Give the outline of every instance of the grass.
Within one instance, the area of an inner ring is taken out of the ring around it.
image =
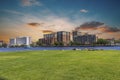
[[[107,51],[74,51],[70,50],[66,51],[55,50],[53,51],[31,51],[13,52],[0,52],[0,80],[120,80],[120,51],[111,51],[113,50]]]

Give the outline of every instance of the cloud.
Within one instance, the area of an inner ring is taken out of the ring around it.
[[[105,26],[101,26],[96,30],[99,30],[106,33],[115,33],[120,32],[120,28],[111,27],[104,25]]]
[[[63,17],[59,17],[55,15],[45,15],[47,16],[43,16],[40,18],[33,16],[27,16],[23,17],[22,21],[23,20],[22,22],[26,23],[27,25],[31,27],[31,26],[36,27],[37,25],[37,29],[42,30],[46,30],[59,31],[63,31],[61,30],[66,31],[72,31],[74,28],[73,24],[69,21],[69,19],[64,17],[63,19]],[[40,23],[41,22],[43,23]]]
[[[26,15],[22,13],[17,11],[11,10],[10,10],[4,9],[6,10],[2,10],[5,12],[18,15]]]
[[[41,23],[31,22],[32,23],[28,23],[26,24],[33,27],[37,27],[44,24],[45,23]]]
[[[53,33],[53,31],[51,30],[44,30],[42,31],[44,35],[45,34]]]
[[[77,27],[75,30],[83,32],[87,33],[86,32],[91,34],[95,34],[99,36],[101,38],[115,38],[119,39],[120,37],[120,28],[112,27],[108,26],[101,22],[91,21],[93,22],[87,22],[81,25],[79,26],[81,27]]]
[[[84,9],[81,9],[80,12],[83,13],[88,13],[88,10]]]
[[[118,28],[108,26],[101,22],[91,21],[93,22],[88,22],[84,23],[81,25],[79,26],[81,27],[77,27],[76,30],[81,30],[79,29],[84,30],[97,30],[102,32],[109,33],[120,32],[120,29]]]
[[[22,1],[22,6],[42,6],[42,3],[37,0],[22,0],[21,3]]]
[[[95,29],[93,30],[97,29],[98,26],[104,25],[104,23],[93,21],[91,22],[86,22],[81,25],[79,26],[81,27],[77,27],[76,30],[79,29],[93,29],[91,30]]]

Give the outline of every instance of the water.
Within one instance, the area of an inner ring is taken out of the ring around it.
[[[31,48],[33,47],[29,48],[0,48],[0,52],[5,52],[18,51],[25,51],[29,50],[27,51],[32,50],[71,50],[76,48],[79,49],[84,49],[88,48],[89,49],[97,49],[110,50],[120,50],[120,46],[110,46],[104,47],[106,46],[102,47],[104,46],[100,47],[39,47]]]

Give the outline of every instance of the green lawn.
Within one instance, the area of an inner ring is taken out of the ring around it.
[[[66,51],[55,50],[53,51],[31,51],[13,52],[0,52],[0,80],[120,80],[120,51],[74,51],[70,50]]]

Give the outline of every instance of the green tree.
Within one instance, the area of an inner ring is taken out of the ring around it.
[[[59,42],[59,46],[64,46],[64,43],[63,42]]]
[[[74,45],[74,42],[72,41],[70,41],[69,45],[72,46]]]
[[[108,41],[104,39],[101,38],[97,40],[97,44],[101,45],[105,45],[109,44],[109,41]]]
[[[64,46],[64,43],[62,42],[56,42],[55,41],[54,46]]]
[[[7,43],[3,43],[2,46],[3,47],[7,47]]]
[[[55,46],[59,46],[59,42],[55,42],[54,44]]]
[[[37,40],[36,45],[33,46],[43,46],[44,44],[39,41],[38,42]]]

